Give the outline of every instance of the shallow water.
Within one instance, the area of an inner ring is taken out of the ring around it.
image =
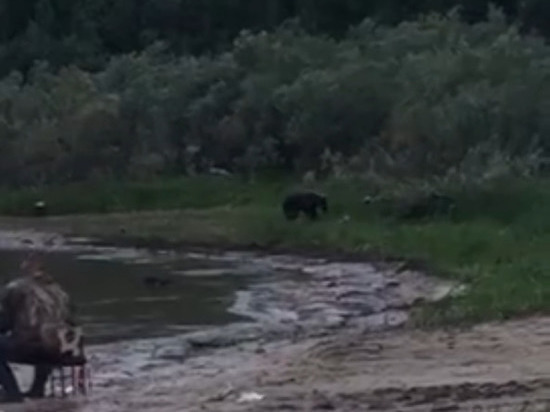
[[[408,308],[419,300],[433,301],[455,292],[455,284],[433,279],[413,271],[398,271],[390,265],[385,270],[367,262],[330,262],[324,259],[309,259],[295,256],[258,254],[242,252],[208,253],[191,253],[187,250],[158,250],[115,247],[89,239],[64,238],[60,236],[29,231],[0,231],[0,282],[17,275],[19,263],[30,250],[38,251],[47,269],[69,292],[80,309],[81,320],[92,343],[138,338],[145,339],[199,331],[199,345],[222,345],[267,333],[286,336],[303,327],[309,331],[342,325],[354,321],[363,322],[365,328],[384,328],[401,324],[407,319]],[[149,287],[143,279],[151,276],[170,279],[169,286]],[[230,326],[206,331],[208,326]],[[242,320],[245,324],[229,325]]]
[[[101,342],[138,337],[143,338],[168,335],[179,332],[199,329],[205,326],[227,324],[244,318],[230,313],[228,309],[234,302],[237,291],[254,282],[262,273],[262,267],[248,267],[240,262],[209,259],[205,257],[174,256],[167,252],[154,252],[131,249],[99,248],[82,252],[55,251],[42,254],[42,258],[47,269],[71,295],[78,307],[81,319],[86,326],[86,331],[92,342]],[[0,281],[5,282],[17,275],[19,264],[27,252],[16,250],[0,250]],[[147,275],[170,279],[170,285],[153,287],[145,284],[144,279]]]

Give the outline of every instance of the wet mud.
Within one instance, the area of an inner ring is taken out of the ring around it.
[[[57,243],[45,244],[49,234],[11,232],[0,243],[0,250],[18,250],[31,248],[28,238],[34,239],[33,247],[49,253],[67,252],[93,255],[111,261],[157,265],[178,262],[173,272],[186,281],[195,278],[241,277],[246,280],[228,294],[226,311],[238,319],[195,328],[190,331],[143,339],[121,339],[91,346],[89,352],[93,373],[94,391],[87,398],[35,401],[23,405],[0,407],[4,411],[166,412],[195,411],[361,411],[546,410],[545,398],[550,399],[550,318],[534,318],[498,324],[481,325],[466,331],[420,331],[411,329],[408,320],[410,308],[424,301],[435,301],[462,290],[461,286],[429,277],[396,264],[379,265],[281,255],[171,251],[108,248],[98,249],[87,240],[58,238]],[[18,375],[24,385],[29,383],[29,369],[17,368]],[[185,263],[194,259],[210,263],[201,267]]]

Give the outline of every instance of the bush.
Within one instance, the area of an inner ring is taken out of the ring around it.
[[[45,64],[36,64],[26,82],[17,72],[0,81],[1,184],[35,184],[64,181],[77,181],[98,177],[149,177],[162,174],[202,173],[215,166],[251,177],[267,168],[301,173],[311,170],[322,173],[377,173],[409,178],[443,176],[474,181],[499,165],[498,173],[537,173],[550,148],[550,122],[546,115],[550,102],[550,49],[541,38],[521,36],[517,28],[506,23],[502,13],[492,9],[486,22],[469,25],[460,21],[456,14],[426,16],[394,27],[381,27],[366,19],[339,41],[306,33],[292,21],[269,33],[242,32],[229,52],[204,57],[172,56],[160,42],[141,53],[114,57],[103,72],[92,74],[70,66],[54,74]]]

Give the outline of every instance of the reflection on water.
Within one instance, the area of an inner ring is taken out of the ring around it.
[[[92,341],[104,341],[123,338],[156,336],[198,328],[202,326],[224,324],[241,319],[227,312],[227,308],[233,303],[235,293],[256,277],[253,271],[235,276],[215,272],[211,269],[229,267],[227,262],[196,259],[187,259],[176,261],[169,259],[154,260],[135,257],[131,262],[118,259],[101,258],[98,254],[78,255],[65,252],[42,255],[46,268],[63,286],[71,295],[79,309],[79,314]],[[9,250],[0,252],[0,281],[5,282],[17,275],[19,264],[26,252]],[[157,276],[171,279],[170,285],[161,287],[149,287],[143,280],[147,276]],[[196,273],[192,276],[185,276],[185,270]],[[202,269],[209,276],[198,276]]]

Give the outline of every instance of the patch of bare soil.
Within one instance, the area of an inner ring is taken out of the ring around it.
[[[104,360],[103,364],[96,364],[96,391],[87,401],[27,404],[26,409],[4,409],[8,411],[165,412],[221,411],[225,412],[302,411],[546,411],[550,405],[550,318],[537,318],[499,324],[482,325],[462,332],[424,332],[407,330],[373,333],[359,331],[355,328],[345,328],[330,336],[293,341],[285,340],[262,345],[251,343],[219,349],[191,358],[180,364],[174,362],[148,366],[121,377],[115,362],[108,362],[124,351],[124,343],[97,349],[96,355]],[[250,396],[253,391],[260,396]]]

